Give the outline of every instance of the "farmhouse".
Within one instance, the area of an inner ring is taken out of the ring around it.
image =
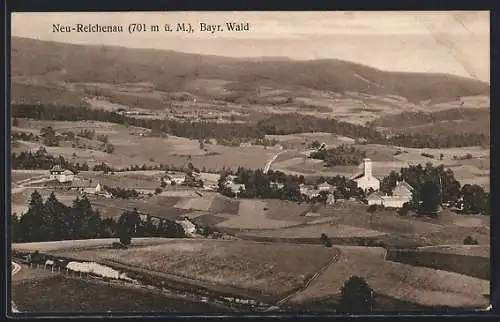
[[[195,224],[188,219],[190,218],[185,217],[183,218],[178,219],[180,220],[176,220],[176,224],[177,223],[182,226],[184,231],[185,231],[186,235],[193,237],[196,234],[197,228]]]
[[[372,175],[372,163],[371,159],[365,158],[363,161],[363,172],[357,174],[349,179],[356,183],[357,187],[362,189],[365,191],[369,190],[370,188],[376,191],[380,190],[380,180]]]
[[[82,191],[86,194],[92,194],[98,196],[106,197],[107,198],[111,198],[112,196],[109,192],[105,190],[99,182],[98,182],[95,188],[93,188],[89,186],[85,189]]]
[[[186,175],[182,173],[178,173],[176,174],[169,174],[164,177],[167,182],[173,185],[179,185],[184,183]]]
[[[413,191],[413,187],[403,180],[397,182],[395,187],[392,192],[392,196],[382,196],[379,192],[375,192],[371,194],[367,197],[367,201],[368,205],[381,205],[385,207],[392,208],[401,208],[406,203],[411,201]]]
[[[232,182],[228,184],[225,186],[231,190],[231,191],[237,195],[240,193],[240,190],[246,190],[246,188],[245,184],[239,184]]]
[[[66,182],[70,182],[73,181],[74,177],[74,173],[71,171],[62,169],[59,165],[55,165],[49,172],[49,178],[54,180],[54,179],[62,183]]]
[[[284,188],[284,184],[282,183],[276,182],[272,181],[274,182],[270,182],[270,187],[274,189],[282,189]]]
[[[320,190],[318,189],[307,189],[309,190],[305,191],[304,195],[308,197],[309,199],[313,199],[312,198],[320,196]]]
[[[331,185],[326,182],[324,182],[318,185],[318,190],[321,191],[332,192],[334,190],[334,186]]]

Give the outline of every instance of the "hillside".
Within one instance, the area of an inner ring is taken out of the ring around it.
[[[490,136],[490,108],[454,108],[450,109],[427,113],[419,112],[405,112],[395,115],[386,115],[381,117],[370,123],[370,125],[375,127],[409,134],[428,133],[432,132],[434,134],[446,135],[463,133],[478,133]]]
[[[73,83],[108,83],[119,84],[145,82],[152,83],[157,91],[175,92],[190,91],[193,83],[201,79],[220,82],[225,90],[239,96],[254,95],[263,86],[290,90],[295,88],[339,93],[350,92],[359,92],[375,95],[394,95],[405,98],[410,102],[453,100],[460,96],[484,95],[489,93],[489,84],[475,80],[443,74],[430,74],[387,72],[358,64],[339,60],[296,61],[281,59],[240,59],[192,54],[146,49],[133,49],[117,47],[75,45],[12,37],[12,76],[15,80],[21,78],[40,78],[46,81]]]

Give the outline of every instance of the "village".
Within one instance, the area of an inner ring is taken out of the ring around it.
[[[189,43],[176,36],[165,42],[160,33],[148,33],[147,41],[137,35],[123,42],[113,33],[75,39],[69,33],[44,34],[42,25],[59,19],[65,13],[12,13],[10,92],[10,131],[8,232],[11,267],[9,300],[13,317],[29,314],[59,315],[64,314],[157,314],[257,313],[262,314],[293,313],[362,314],[376,312],[459,310],[487,311],[491,306],[491,162],[489,46],[490,16],[487,11],[468,14],[453,12],[376,13],[336,12],[231,13],[231,20],[249,22],[249,37],[228,31],[213,36],[195,31]],[[201,21],[218,21],[229,13],[184,14],[167,12],[172,21],[185,21],[195,29]],[[128,13],[131,23],[166,20],[162,13]],[[111,15],[89,14],[87,24],[121,23]],[[78,11],[62,20],[80,22]]]
[[[228,189],[232,192],[234,200],[240,198],[240,194],[245,192],[246,188],[244,183],[237,182],[237,175],[229,175],[221,182],[221,174],[202,172],[195,169],[184,172],[169,171],[159,172],[151,178],[159,183],[157,188],[146,188],[138,186],[119,187],[120,189],[135,190],[137,195],[134,199],[144,200],[145,204],[153,196],[169,199],[173,195],[178,196],[180,192],[187,195],[191,192],[200,197],[208,193],[218,193],[220,188]],[[77,195],[89,197],[93,200],[112,199],[118,197],[113,194],[116,190],[102,184],[100,180],[90,177],[85,171],[77,174],[56,164],[49,170],[45,179],[38,178],[33,184],[37,186],[42,185],[43,189],[50,189],[54,191],[74,191]],[[357,201],[361,204],[364,203],[369,206],[374,205],[392,209],[401,208],[412,200],[413,187],[403,180],[398,181],[390,196],[380,192],[380,180],[372,175],[372,164],[370,159],[364,158],[362,165],[362,171],[349,178],[350,182],[354,183],[357,188],[365,192],[366,197]],[[306,200],[313,204],[323,200],[325,207],[333,207],[347,200],[342,196],[338,196],[336,186],[324,180],[313,184],[301,183],[297,186],[301,195],[301,199]],[[196,224],[187,217],[181,215],[176,218],[176,222],[182,225],[188,236],[196,236]],[[270,181],[270,189],[280,190],[285,187],[285,183],[274,181]],[[101,174],[100,177],[109,177],[117,174],[111,173]],[[306,216],[315,216],[314,212],[309,212]],[[357,198],[351,197],[349,201],[354,202]],[[148,214],[141,213],[142,218]],[[154,218],[155,214],[149,214]]]

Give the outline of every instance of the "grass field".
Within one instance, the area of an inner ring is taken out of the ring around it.
[[[215,287],[222,285],[245,289],[264,296],[279,296],[301,286],[304,281],[327,263],[337,253],[335,248],[330,249],[315,245],[276,244],[241,241],[206,240],[171,240],[171,242],[156,246],[132,248],[124,251],[120,250],[105,249],[97,251],[93,250],[58,250],[51,252],[57,255],[76,259],[101,261],[106,260],[144,269],[176,275],[196,281],[202,281]]]
[[[184,313],[227,312],[227,310],[204,303],[166,296],[155,291],[114,285],[105,284],[98,281],[84,280],[59,275],[49,278],[24,280],[12,284],[12,296],[17,307],[21,312],[40,313],[85,313],[138,312],[150,313],[157,312],[165,313],[172,312]]]
[[[286,209],[279,208],[279,205],[272,201],[269,207],[267,202],[263,200],[247,200],[243,199],[239,201],[239,207],[237,216],[226,217],[229,219],[218,224],[217,227],[243,229],[267,229],[278,228],[296,225],[296,221],[285,219],[271,219],[271,216],[268,216],[268,212],[276,214],[273,216],[276,217],[278,212],[282,212],[285,213]],[[272,207],[273,203],[275,207]]]
[[[311,283],[310,287],[293,298],[292,302],[308,301],[314,298],[323,298],[338,295],[343,284],[349,277],[355,275],[365,278],[375,292],[391,297],[427,306],[437,306],[485,308],[489,303],[489,299],[483,295],[489,294],[489,282],[460,274],[422,267],[418,267],[384,260],[385,251],[381,248],[345,246],[339,246],[341,253],[339,260],[329,266],[322,275]]]
[[[463,184],[479,184],[485,188],[489,187],[490,150],[485,148],[476,146],[472,147],[435,149],[427,148],[422,149],[373,144],[353,145],[366,153],[367,157],[373,159],[373,174],[381,180],[392,171],[399,172],[402,167],[419,164],[425,165],[428,161],[436,165],[443,164],[453,170],[457,179]],[[280,141],[289,142],[292,149],[280,155],[273,165],[274,169],[297,175],[318,176],[330,176],[341,175],[349,177],[362,169],[356,165],[325,167],[323,162],[307,158],[304,153],[309,147],[303,142],[311,142],[315,140],[329,144],[334,136],[323,133],[303,133],[291,135],[276,136]],[[330,144],[336,145],[346,144],[345,140],[338,140]],[[473,159],[461,160],[459,159],[469,153]],[[434,158],[424,157],[421,153],[432,154]],[[404,152],[397,155],[398,151]],[[442,153],[443,159],[439,160]]]
[[[364,237],[376,237],[384,235],[384,233],[379,231],[367,229],[351,226],[339,224],[334,225],[328,224],[313,224],[315,225],[310,225],[271,230],[246,232],[245,235],[251,236],[264,237],[289,238],[289,239],[302,238],[316,238],[319,240],[321,234],[326,234],[328,237],[335,238]]]
[[[46,170],[12,170],[11,173],[11,179],[13,183],[16,183],[24,181],[33,178],[38,178],[46,176],[48,176],[48,171]]]
[[[221,195],[217,193],[204,193],[203,196],[199,196],[183,198],[178,201],[175,205],[175,207],[187,210],[193,210],[208,211],[213,213],[234,214],[238,214],[239,206],[239,201]]]
[[[113,242],[117,242],[120,240],[113,238],[107,238],[103,239],[73,240],[45,242],[19,243],[12,243],[12,251],[25,252],[33,252],[38,250],[40,252],[48,252],[70,250],[97,249],[109,247]],[[171,243],[172,239],[148,237],[150,238],[134,238],[132,246],[144,246],[166,244]]]
[[[22,127],[19,129],[29,128],[38,133],[42,127],[51,126],[58,132],[69,131],[78,132],[85,129],[94,130],[97,135],[107,135],[110,141],[115,147],[114,153],[110,154],[96,150],[72,148],[70,143],[63,143],[58,147],[45,147],[49,154],[61,155],[66,159],[81,163],[86,162],[91,166],[103,162],[115,167],[121,168],[135,164],[139,165],[146,164],[166,164],[176,166],[186,165],[189,155],[193,159],[189,160],[195,167],[216,170],[224,168],[236,168],[240,166],[251,168],[262,167],[278,150],[274,148],[265,149],[261,146],[241,147],[231,147],[209,144],[204,145],[207,151],[200,149],[199,141],[172,136],[165,138],[142,136],[138,134],[149,132],[146,129],[103,122],[87,121],[70,122],[66,121],[39,121],[23,119],[21,123]],[[27,142],[19,142],[24,145],[16,150],[20,151],[28,149],[37,150],[42,144]],[[74,152],[77,157],[72,157]],[[97,141],[91,141],[98,145]]]
[[[453,254],[469,256],[476,256],[488,258],[490,257],[490,245],[465,245],[457,244],[455,245],[439,245],[435,246],[421,247],[416,250],[419,252],[427,252],[447,254]]]
[[[175,207],[175,206],[181,198],[175,197],[154,196],[146,199],[129,199],[125,200],[121,199],[101,199],[89,198],[93,207],[99,210],[105,217],[115,217],[120,215],[126,210],[131,210],[136,208],[138,212],[161,218],[174,219],[190,211]]]
[[[11,201],[12,213],[17,213],[18,215],[27,211],[29,202],[31,198],[31,194],[36,190],[41,195],[44,200],[49,197],[52,191],[47,189],[29,188],[24,188],[16,188],[12,190]],[[72,205],[73,200],[77,197],[77,193],[73,191],[66,191],[58,190],[53,192],[60,202],[68,206]]]

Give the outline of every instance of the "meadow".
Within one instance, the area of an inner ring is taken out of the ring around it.
[[[113,153],[107,153],[96,149],[100,142],[81,139],[88,147],[95,146],[94,149],[73,147],[70,142],[61,142],[60,146],[52,147],[44,146],[49,154],[56,155],[62,155],[65,159],[81,163],[86,162],[91,166],[104,162],[112,167],[122,168],[134,165],[152,165],[165,164],[178,167],[186,166],[190,161],[196,168],[218,171],[225,167],[235,169],[239,166],[251,168],[263,167],[269,159],[279,151],[277,148],[265,148],[261,146],[233,147],[211,144],[205,144],[204,149],[200,149],[200,143],[196,140],[171,136],[165,138],[148,136],[149,130],[135,127],[103,122],[87,121],[70,122],[66,121],[39,121],[28,119],[19,119],[19,126],[12,129],[29,129],[36,134],[44,127],[50,126],[57,132],[72,131],[76,134],[81,130],[94,130],[97,135],[107,135],[110,142],[114,147]],[[16,148],[17,153],[27,149],[36,150],[43,145],[39,143],[19,141],[21,147]]]
[[[192,301],[185,299],[165,295],[150,289],[135,288],[118,285],[111,285],[93,280],[85,280],[58,275],[47,278],[35,278],[12,283],[12,297],[19,311],[30,313],[65,313],[69,314],[82,313],[94,314],[99,313],[108,314],[112,312],[117,313],[124,312],[193,313],[228,312],[229,310],[206,303]],[[51,295],[47,296],[48,291]]]
[[[155,246],[139,247],[124,250],[102,249],[98,251],[92,250],[57,250],[49,252],[54,255],[83,260],[113,262],[154,272],[169,274],[190,280],[195,284],[199,281],[216,289],[220,285],[248,291],[253,295],[260,294],[265,297],[278,299],[283,295],[301,287],[305,282],[309,278],[337,254],[336,248],[329,249],[318,245],[274,244],[245,241],[207,240],[170,240],[170,242]]]
[[[353,275],[363,277],[373,289],[377,293],[401,300],[411,302],[430,307],[444,306],[449,307],[474,308],[484,308],[488,306],[489,300],[485,295],[489,295],[489,282],[484,280],[450,272],[422,267],[418,267],[384,260],[385,250],[381,248],[348,246],[338,246],[341,254],[338,260],[327,268],[325,272],[312,282],[308,288],[291,299],[291,303],[298,303],[316,298],[332,297],[339,294],[344,281]]]

